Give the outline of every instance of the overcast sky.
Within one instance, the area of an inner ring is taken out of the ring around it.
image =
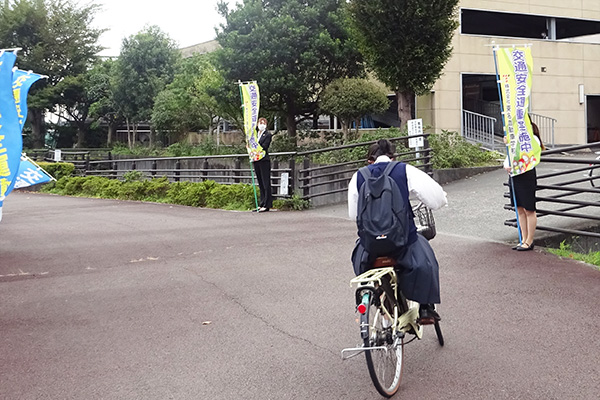
[[[217,0],[170,0],[163,2],[131,0],[94,0],[104,8],[96,14],[94,25],[99,28],[111,29],[100,36],[100,44],[108,48],[99,54],[106,56],[117,56],[120,51],[122,39],[138,33],[147,25],[156,25],[178,43],[180,48],[215,39],[215,33],[214,28],[223,22],[216,10]],[[236,4],[233,0],[229,4]]]

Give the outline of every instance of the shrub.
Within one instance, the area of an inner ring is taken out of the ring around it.
[[[494,164],[498,162],[497,160],[502,158],[501,154],[497,152],[489,152],[482,149],[479,145],[475,145],[468,142],[457,132],[443,131],[439,134],[433,134],[429,136],[429,142],[433,152],[433,169],[454,168],[469,167]]]
[[[98,177],[92,176],[94,177],[86,177],[81,186],[81,194],[86,196],[97,197],[104,197],[103,195],[106,187],[110,184],[110,179],[102,177]]]
[[[166,196],[169,190],[170,184],[166,177],[162,177],[145,181],[145,199],[151,201],[159,201],[163,200]]]
[[[111,199],[115,199],[118,198],[120,188],[122,184],[122,182],[118,180],[114,179],[107,179],[108,183],[104,186],[101,194],[100,197],[105,198]]]
[[[210,192],[206,200],[206,206],[210,208],[235,209],[244,209],[246,210],[252,208],[254,203],[254,196],[252,186],[243,184],[237,185],[221,185],[217,184]]]
[[[207,197],[210,192],[217,184],[213,181],[206,181],[201,183],[187,182],[178,182],[170,184],[169,189],[166,194],[166,200],[170,203],[190,206],[199,207],[205,207],[207,203]]]
[[[123,175],[123,181],[126,182],[130,182],[141,181],[144,179],[144,175],[141,171],[134,170],[130,171],[129,171],[124,174]]]
[[[274,208],[285,211],[295,210],[299,211],[304,210],[309,208],[310,204],[309,200],[303,200],[297,195],[293,195],[291,198],[279,199],[274,200],[273,205]]]
[[[73,196],[80,195],[82,191],[83,187],[83,183],[86,181],[86,177],[72,177],[68,178],[64,177],[60,180],[67,179],[62,190],[62,194],[67,195]]]
[[[164,150],[154,147],[149,147],[141,145],[136,145],[132,148],[129,148],[126,144],[120,143],[116,143],[111,150],[112,154],[125,155],[129,155],[146,157],[157,156],[161,156]]]
[[[365,159],[370,145],[366,145],[358,147],[340,150],[336,150],[325,153],[319,153],[313,156],[313,161],[322,164],[331,164],[340,163]],[[385,129],[378,128],[377,130],[365,132],[360,138],[349,141],[348,144],[354,144],[366,142],[373,142],[382,139],[387,139],[407,136],[407,131],[392,127],[393,128]],[[397,153],[402,153],[408,151],[408,148],[404,146],[404,143],[400,141],[396,141],[395,144]]]
[[[58,180],[63,177],[67,177],[72,176],[75,169],[74,164],[70,163],[61,162],[57,163],[45,162],[38,162],[37,164],[47,172],[53,177]]]
[[[146,196],[145,195],[145,182],[141,181],[132,181],[130,182],[122,182],[119,188],[118,192],[117,197],[122,200],[144,200]]]
[[[165,149],[164,154],[167,156],[175,157],[190,156],[193,154],[193,148],[190,144],[181,142],[177,142],[169,146]]]

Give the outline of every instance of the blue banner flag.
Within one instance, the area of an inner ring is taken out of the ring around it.
[[[31,71],[26,71],[15,69],[13,72],[13,94],[18,117],[20,129],[22,130],[27,117],[27,96],[31,85],[45,76],[34,73]]]
[[[3,201],[14,185],[15,179],[20,161],[22,146],[22,139],[17,110],[15,106],[15,101],[12,88],[13,80],[13,67],[16,60],[16,53],[7,51],[0,50],[0,219],[1,217],[1,209]]]
[[[22,155],[14,188],[17,189],[28,187],[34,185],[48,182],[55,179],[38,165],[33,161],[26,156],[27,155]]]

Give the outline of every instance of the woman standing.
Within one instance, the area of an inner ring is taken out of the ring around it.
[[[268,149],[271,143],[272,135],[267,130],[267,122],[266,118],[259,118],[256,129],[258,133],[258,142],[259,144],[265,152],[265,156],[259,160],[253,162],[260,192],[260,199],[258,212],[264,212],[269,211],[272,207],[272,203],[271,174],[271,164]]]
[[[534,246],[533,242],[537,223],[536,206],[536,199],[537,177],[535,167],[524,173],[510,177],[512,181],[511,187],[511,203],[514,207],[514,199],[516,199],[516,205],[521,235],[521,242],[516,246],[511,249],[521,251],[526,251],[533,250]],[[543,151],[546,149],[541,140],[539,129],[536,124],[532,122],[531,124],[535,139],[538,143]],[[510,164],[507,156],[504,163],[504,168],[509,172],[511,171]],[[513,196],[512,190],[515,191]]]

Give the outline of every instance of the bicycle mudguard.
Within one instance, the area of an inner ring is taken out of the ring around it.
[[[377,287],[365,285],[366,286],[360,286],[356,289],[355,294],[356,301],[357,307],[362,301],[362,297],[365,291],[371,292],[372,300],[376,306],[380,306],[379,297],[383,291],[381,287]]]

